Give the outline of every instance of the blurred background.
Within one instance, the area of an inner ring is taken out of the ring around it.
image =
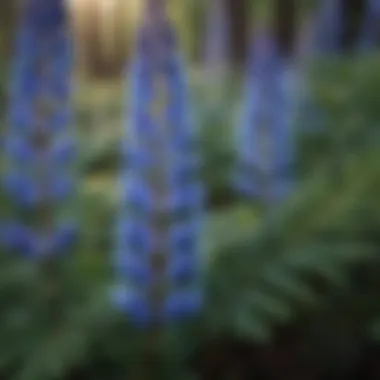
[[[364,52],[357,48],[366,15],[365,0],[342,0],[342,28],[334,52],[314,54],[310,37],[320,3],[306,0],[168,0],[170,14],[176,26],[187,65],[204,162],[202,176],[208,190],[207,219],[204,235],[208,268],[206,286],[209,300],[201,318],[169,331],[167,350],[169,372],[176,374],[156,378],[222,380],[375,380],[380,379],[380,78],[379,32],[372,47]],[[2,253],[0,269],[0,378],[27,380],[92,380],[138,378],[131,370],[139,359],[140,334],[109,306],[107,288],[111,276],[112,232],[117,201],[118,147],[128,102],[128,66],[133,53],[133,41],[143,7],[142,0],[67,0],[75,38],[76,62],[74,99],[82,178],[75,208],[82,230],[77,250],[62,266],[59,279],[63,300],[57,308],[58,323],[46,324],[40,296],[52,285],[39,277],[33,264]],[[272,23],[279,45],[295,69],[294,83],[308,90],[300,98],[300,111],[297,120],[297,157],[295,167],[298,184],[290,200],[278,207],[278,215],[268,224],[260,204],[242,202],[232,189],[229,173],[236,156],[233,134],[243,97],[244,74],[255,28],[268,21]],[[8,74],[11,68],[17,13],[14,2],[2,0],[0,14],[0,118],[4,127],[7,104]],[[309,98],[314,107],[308,107],[301,102]],[[336,38],[333,32],[327,39]]]

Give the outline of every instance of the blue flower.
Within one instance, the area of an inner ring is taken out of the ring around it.
[[[234,171],[232,179],[235,186],[242,195],[252,198],[258,198],[266,203],[282,199],[287,192],[278,190],[283,188],[283,184],[292,182],[287,176],[294,159],[294,131],[293,127],[294,117],[294,96],[288,78],[289,68],[285,59],[281,55],[271,35],[260,35],[254,42],[252,55],[248,62],[246,84],[242,118],[237,131],[238,159],[238,168]]]
[[[5,190],[14,201],[21,206],[29,209],[35,207],[39,203],[40,199],[40,192],[37,183],[33,179],[28,176],[15,172],[4,175],[3,184]]]
[[[182,290],[174,292],[168,297],[164,306],[164,319],[170,321],[177,321],[196,314],[200,311],[203,305],[203,296],[202,292],[198,289],[192,289],[188,290]]]
[[[36,32],[45,33],[54,32],[61,27],[67,25],[67,16],[65,8],[65,3],[61,0],[29,0],[25,3],[24,10],[24,25],[32,31]]]
[[[171,251],[174,256],[191,256],[196,254],[198,246],[198,241],[193,237],[200,235],[201,223],[195,219],[189,222],[179,223],[174,224],[169,228],[168,235],[169,243]]]
[[[182,61],[178,55],[175,35],[171,27],[157,30],[153,27],[147,29],[143,28],[139,31],[136,50],[130,73],[131,93],[130,115],[127,125],[126,137],[122,144],[122,152],[124,156],[122,171],[122,200],[116,234],[115,269],[117,280],[121,285],[114,299],[120,309],[129,315],[133,323],[144,326],[150,323],[162,323],[191,316],[200,309],[199,294],[187,292],[182,288],[199,282],[200,266],[198,241],[204,193],[199,178],[200,163],[194,148],[194,130],[191,122],[186,79]],[[166,289],[162,305],[153,305],[149,302],[157,287]],[[160,86],[165,92],[164,105],[155,115],[153,109],[160,96]],[[166,54],[155,54],[165,50]]]
[[[148,226],[144,221],[130,220],[131,218],[123,217],[119,223],[117,237],[118,242],[128,255],[134,255],[145,258],[149,256],[152,251],[154,247],[154,241],[151,230]]]
[[[34,157],[34,150],[27,139],[12,135],[7,137],[3,143],[5,153],[11,161],[13,161],[18,164],[23,165],[30,163]]]
[[[5,231],[7,246],[27,256],[36,257],[65,253],[76,239],[76,226],[68,221],[62,222],[55,214],[56,205],[69,198],[75,188],[74,181],[70,176],[70,165],[75,155],[75,145],[68,128],[72,117],[72,111],[70,102],[71,74],[73,59],[69,24],[64,0],[28,0],[20,7],[20,22],[16,36],[15,55],[13,65],[8,118],[9,126],[4,139],[4,152],[7,159],[6,172],[3,177],[3,187],[17,206],[32,212],[31,218],[32,222],[28,228],[22,226],[21,221],[12,228]],[[44,227],[37,221],[42,210],[45,215],[47,208],[50,214],[49,221]],[[17,235],[20,244],[14,243]]]
[[[172,255],[168,267],[168,278],[175,284],[181,285],[185,283],[193,281],[193,279],[197,277],[200,271],[200,265],[199,261],[193,251],[191,255]]]
[[[147,327],[152,321],[151,311],[149,305],[149,303],[145,295],[135,291],[130,290],[124,285],[117,285],[112,291],[111,297],[114,305],[121,311],[127,314],[130,318],[132,322],[136,325],[140,327]]]
[[[15,222],[14,222],[1,226],[1,244],[7,249],[14,251],[21,252],[26,255],[29,255],[31,251],[31,236],[30,229]]]
[[[138,213],[142,215],[147,215],[151,213],[154,207],[154,196],[152,190],[148,186],[148,185],[141,180],[137,178],[132,178],[132,175],[128,177],[126,176],[123,180],[124,199],[127,206],[133,212]]]
[[[359,38],[359,49],[363,51],[370,50],[379,45],[380,25],[380,0],[366,0],[366,7],[363,19],[360,33]]]
[[[335,53],[341,50],[343,31],[343,2],[340,0],[321,0],[318,8],[317,9],[314,25],[313,49],[316,54],[327,53]]]

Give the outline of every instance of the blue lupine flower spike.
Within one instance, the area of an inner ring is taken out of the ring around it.
[[[341,51],[343,34],[343,9],[341,0],[319,0],[315,11],[312,18],[306,28],[300,29],[300,49],[298,59],[302,65],[303,75],[299,75],[300,81],[300,101],[298,106],[299,114],[299,124],[302,129],[302,133],[309,133],[313,134],[323,132],[326,124],[326,116],[324,111],[318,106],[313,98],[310,83],[309,69],[317,59],[326,55],[337,54]]]
[[[202,295],[199,284],[200,262],[198,239],[202,213],[202,189],[198,177],[199,163],[195,149],[193,126],[191,122],[187,87],[183,63],[179,55],[176,35],[162,8],[154,9],[155,3],[150,2],[145,19],[138,32],[135,53],[130,72],[131,94],[130,112],[123,149],[125,162],[122,175],[122,208],[120,212],[116,237],[115,268],[118,285],[114,295],[114,301],[136,324],[144,326],[178,320],[196,313],[201,306]]]
[[[74,141],[69,129],[71,108],[70,103],[70,83],[72,67],[72,43],[65,0],[27,0],[22,3],[16,39],[10,94],[10,104],[8,126],[4,144],[6,167],[3,183],[4,188],[17,207],[31,213],[33,219],[30,226],[22,226],[20,220],[10,222],[4,232],[4,241],[9,248],[18,250],[24,255],[38,257],[57,255],[67,251],[75,235],[74,224],[57,217],[56,208],[60,202],[68,198],[73,189],[73,183],[70,173],[70,167],[75,151]]]
[[[294,157],[293,132],[293,100],[291,71],[285,58],[281,56],[272,35],[264,29],[257,34],[253,45],[252,54],[248,62],[242,120],[238,127],[237,143],[238,147],[238,167],[234,175],[235,185],[240,193],[250,199],[256,199],[267,205],[282,199],[292,190],[292,166]]]
[[[315,54],[334,53],[340,52],[343,34],[343,2],[340,0],[319,0],[314,21],[314,28],[312,48]]]
[[[380,40],[380,0],[366,0],[366,6],[364,16],[362,21],[362,25],[361,30],[359,37],[359,50],[363,51],[367,51],[379,46]]]

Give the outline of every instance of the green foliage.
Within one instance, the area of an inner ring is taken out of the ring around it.
[[[300,324],[310,333],[310,345],[328,347],[336,337],[329,332],[337,326],[345,325],[343,333],[348,340],[353,334],[378,339],[380,315],[379,292],[380,211],[379,130],[379,93],[380,75],[378,58],[373,56],[367,59],[320,62],[316,74],[315,99],[326,114],[326,126],[313,135],[300,132],[301,149],[298,166],[303,168],[298,191],[284,204],[265,210],[237,201],[230,186],[230,169],[234,160],[233,131],[237,102],[230,98],[216,110],[201,108],[202,98],[197,107],[201,128],[200,145],[204,161],[203,176],[210,194],[204,236],[205,287],[207,300],[204,314],[184,325],[170,327],[164,337],[166,358],[163,378],[184,379],[191,374],[185,360],[209,337],[230,334],[255,342],[266,342],[275,337],[279,327]],[[92,136],[81,139],[81,168],[84,174],[76,207],[82,234],[76,250],[53,266],[45,267],[5,252],[0,254],[0,372],[6,379],[25,380],[66,379],[70,376],[94,380],[108,378],[117,380],[134,377],[139,356],[144,348],[144,332],[133,330],[127,320],[114,311],[108,300],[108,289],[112,281],[111,261],[113,220],[118,198],[115,183],[118,158],[117,149],[118,134],[98,144]],[[98,192],[92,190],[91,185],[96,177],[103,185]],[[1,195],[3,211],[7,200]],[[319,328],[325,333],[312,335]]]

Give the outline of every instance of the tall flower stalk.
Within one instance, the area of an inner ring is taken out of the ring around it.
[[[364,51],[371,50],[375,47],[379,45],[380,41],[380,0],[366,0],[366,6],[364,15],[359,38],[359,49]]]
[[[4,189],[15,204],[14,218],[4,229],[4,239],[8,248],[24,255],[38,259],[55,257],[68,251],[75,233],[74,225],[62,213],[61,203],[68,199],[73,189],[73,179],[71,175],[71,163],[74,153],[74,142],[69,129],[71,118],[70,91],[70,83],[72,67],[72,43],[66,9],[64,0],[27,0],[22,3],[17,33],[10,92],[8,128],[4,137],[5,160],[3,181]]]
[[[238,129],[238,170],[235,178],[237,189],[248,197],[258,199],[266,205],[270,205],[280,200],[290,192],[292,187],[291,168],[294,159],[293,134],[294,111],[293,106],[293,94],[291,84],[290,68],[287,61],[280,53],[272,34],[264,29],[255,34],[252,52],[247,67],[246,82],[242,119]]]
[[[322,130],[325,123],[325,117],[323,113],[315,103],[310,88],[310,76],[308,73],[315,60],[323,56],[341,52],[343,32],[343,2],[340,0],[319,0],[315,11],[312,18],[310,30],[306,35],[301,42],[301,52],[298,58],[301,64],[302,78],[300,75],[300,87],[302,94],[300,94],[300,103],[298,108],[300,125],[303,131],[314,133]],[[305,31],[301,29],[301,34]]]
[[[131,92],[131,101],[124,139],[124,166],[122,170],[122,203],[119,214],[116,241],[115,267],[119,286],[115,295],[118,306],[129,315],[134,323],[142,325],[155,325],[178,320],[196,313],[201,306],[201,291],[199,286],[200,260],[198,239],[202,213],[202,188],[197,176],[199,162],[194,147],[194,133],[189,106],[188,93],[183,63],[179,55],[175,32],[167,18],[162,2],[148,1],[144,21],[138,32],[135,53],[130,72]]]
[[[343,34],[343,1],[339,0],[319,0],[313,24],[314,24],[314,30],[312,44],[311,43],[313,53],[317,54],[334,53],[340,51]]]

